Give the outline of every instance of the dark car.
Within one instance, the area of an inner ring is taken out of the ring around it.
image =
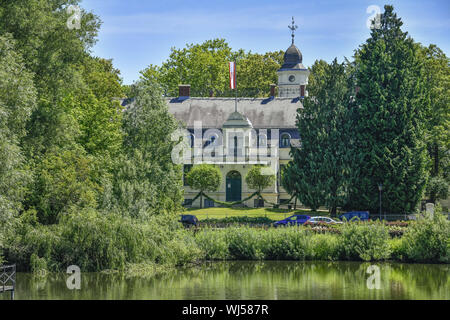
[[[274,225],[275,227],[282,226],[298,225],[302,225],[310,219],[312,217],[305,215],[294,215],[292,216],[287,218],[283,220],[275,222]]]
[[[181,218],[180,222],[186,227],[188,228],[193,226],[197,226],[198,224],[198,219],[196,216],[192,215],[182,215]]]
[[[369,212],[367,211],[355,211],[351,212],[348,212],[343,214],[339,217],[341,221],[342,220],[351,221],[356,220],[365,221],[369,220]]]

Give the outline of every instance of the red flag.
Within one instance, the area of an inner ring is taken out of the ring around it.
[[[232,89],[236,89],[236,63],[234,62],[229,62],[229,66],[230,80],[230,88]]]

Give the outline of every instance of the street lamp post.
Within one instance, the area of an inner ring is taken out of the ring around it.
[[[378,183],[379,195],[379,199],[380,203],[379,212],[380,219],[381,221],[382,211],[382,191],[383,187],[381,183],[379,185]]]

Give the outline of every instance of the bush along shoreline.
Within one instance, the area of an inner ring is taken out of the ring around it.
[[[113,272],[127,272],[137,275],[151,275],[177,267],[217,260],[265,260],[376,261],[389,260],[403,262],[430,263],[450,263],[450,222],[442,215],[438,213],[432,217],[424,216],[417,221],[411,223],[402,237],[391,238],[386,225],[380,222],[369,223],[348,223],[341,226],[340,233],[318,233],[308,227],[268,228],[257,228],[246,226],[237,226],[221,229],[204,228],[196,231],[183,229],[174,216],[161,216],[146,220],[133,219],[114,214],[101,214],[94,210],[86,210],[62,217],[58,224],[48,226],[37,223],[32,216],[24,216],[16,221],[13,230],[7,234],[2,247],[3,257],[6,262],[17,264],[19,270],[44,274],[48,272],[62,272],[70,265],[76,265],[86,272],[108,271]]]
[[[450,222],[441,214],[437,213],[432,217],[425,215],[417,221],[409,223],[408,227],[401,237],[393,237],[389,231],[389,227],[380,222],[368,223],[347,223],[342,226],[339,233],[320,233],[312,228],[306,227],[268,228],[253,228],[246,226],[237,226],[218,230],[206,228],[199,230],[195,236],[196,242],[206,260],[293,260],[356,261],[372,261],[389,260],[403,262],[432,263],[450,263]]]

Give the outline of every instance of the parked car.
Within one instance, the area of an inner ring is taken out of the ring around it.
[[[369,219],[369,212],[367,211],[352,211],[354,212],[349,212],[342,214],[339,218],[340,220],[344,220],[344,219],[348,221],[355,220],[355,219],[363,221],[368,221]]]
[[[316,216],[318,217],[313,217],[307,221],[309,225],[310,224],[318,224],[322,223],[327,224],[341,224],[344,222],[334,220],[334,219],[328,217],[324,217]]]
[[[180,221],[183,225],[184,226],[188,228],[193,226],[197,226],[198,224],[198,219],[196,216],[192,215],[182,215]]]
[[[312,217],[305,215],[294,215],[292,216],[287,218],[280,221],[275,222],[274,225],[276,227],[281,226],[300,225],[304,224],[307,221]]]

